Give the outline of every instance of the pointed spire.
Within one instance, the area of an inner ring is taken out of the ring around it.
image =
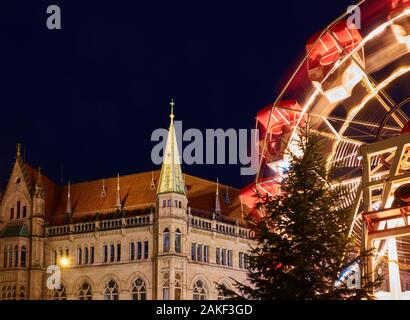
[[[66,213],[70,215],[70,216],[72,215],[72,211],[71,194],[71,185],[70,181],[68,181],[67,198],[67,202]]]
[[[104,198],[104,196],[105,198],[107,194],[105,184],[105,180],[103,177],[102,184],[102,189],[100,195],[100,197]]]
[[[37,171],[36,186],[37,187],[42,187],[42,180],[41,167],[39,166]]]
[[[231,201],[230,202],[229,189],[227,185],[226,187],[225,200],[224,198],[225,203],[229,204]]]
[[[215,199],[215,212],[216,214],[220,214],[221,213],[221,209],[219,197],[219,178],[217,178],[216,196]]]
[[[115,206],[117,209],[121,209],[122,205],[121,203],[120,188],[120,177],[118,172],[117,175],[117,184],[116,201]]]
[[[156,185],[154,179],[154,171],[152,171],[151,182],[150,186],[150,190],[154,190],[156,189]]]
[[[21,145],[22,144],[18,143],[16,145],[16,156],[17,158],[21,158]]]
[[[185,194],[185,187],[181,168],[179,155],[174,126],[174,113],[173,109],[175,104],[172,99],[170,103],[171,108],[170,119],[171,119],[168,134],[164,155],[158,187],[157,191],[157,195],[163,193],[169,193],[173,192],[183,194]]]
[[[36,180],[35,185],[35,197],[38,198],[44,198],[44,194],[42,186],[42,182],[41,167],[38,167]]]

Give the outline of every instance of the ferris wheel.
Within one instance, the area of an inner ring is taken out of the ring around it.
[[[298,153],[298,128],[308,121],[313,129],[324,137],[324,155],[333,174],[334,181],[333,186],[345,188],[349,193],[343,200],[343,207],[363,206],[357,196],[363,177],[363,157],[360,151],[362,146],[409,133],[410,127],[410,0],[363,0],[355,7],[360,12],[360,27],[349,21],[353,11],[344,14],[308,40],[306,47],[306,54],[286,84],[276,101],[258,112],[256,119],[256,125],[260,133],[259,142],[260,168],[255,182],[241,191],[242,202],[253,209],[256,201],[255,191],[272,195],[279,191],[281,176],[287,165],[288,152]],[[371,157],[369,166],[380,175],[379,179],[388,174],[394,157],[388,150]],[[402,239],[398,252],[401,263],[410,267],[410,239]],[[353,216],[351,231],[361,242],[362,224],[361,215]],[[403,153],[404,160],[400,170],[404,174],[410,174],[410,148]],[[383,245],[387,247],[387,242],[379,241],[378,251],[382,253],[377,263],[383,263]],[[378,210],[379,202],[374,200],[371,204],[373,210]]]

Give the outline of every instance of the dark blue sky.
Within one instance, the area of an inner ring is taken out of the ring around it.
[[[174,96],[176,103],[176,119],[184,121],[184,128],[253,128],[256,112],[274,99],[287,74],[302,54],[307,39],[346,10],[354,1],[337,0],[283,1],[158,1],[93,1],[89,0],[45,1],[1,0],[0,5],[0,185],[4,186],[14,158],[16,142],[21,142],[25,149],[26,159],[35,166],[41,165],[46,174],[58,181],[63,163],[65,180],[80,181],[115,175],[117,171],[124,174],[157,169],[151,162],[150,153],[154,144],[149,140],[153,129],[168,126],[169,99]],[[249,182],[249,178],[239,177],[239,166],[217,165],[211,166],[184,166],[183,170],[187,173],[210,179],[220,178],[221,182],[240,187]],[[51,31],[46,28],[46,7],[52,4],[60,5],[62,13],[62,30]]]

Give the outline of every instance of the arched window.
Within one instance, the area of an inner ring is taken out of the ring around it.
[[[54,289],[53,291],[52,300],[67,300],[66,291],[66,289],[61,283],[60,288],[61,289]],[[83,300],[85,299],[80,299]]]
[[[170,248],[170,233],[168,228],[165,228],[163,232],[163,252],[169,252]]]
[[[20,263],[21,267],[26,267],[26,253],[27,255],[26,247],[23,245],[21,249]]]
[[[79,300],[92,300],[92,290],[90,285],[86,282],[84,282],[80,287],[78,291],[78,292],[77,296]]]
[[[19,291],[19,300],[25,300],[25,288],[24,286],[20,286]]]
[[[53,250],[52,255],[52,264],[55,265],[57,264],[57,251],[55,250]]]
[[[119,296],[117,283],[113,280],[109,280],[106,284],[104,291],[104,300],[118,300]]]
[[[169,274],[168,272],[164,272],[163,275],[163,281],[162,285],[163,289],[163,300],[169,300],[170,296],[168,295],[170,294],[169,287]]]
[[[133,282],[131,290],[131,299],[134,300],[146,300],[146,285],[144,281],[140,278],[138,278]]]
[[[84,250],[84,264],[88,264],[89,260],[89,251],[88,247],[85,247]]]
[[[207,290],[205,285],[203,281],[199,279],[194,283],[193,292],[193,300],[207,300]]]
[[[180,253],[181,253],[181,233],[179,229],[176,229],[175,236],[175,252]]]
[[[8,267],[12,268],[10,267],[12,267],[13,253],[12,247],[10,246],[8,250]]]
[[[77,248],[77,264],[80,265],[82,264],[82,250],[81,248]]]
[[[17,297],[16,290],[16,286],[15,284],[12,288],[11,295],[11,300],[16,300],[16,295]]]
[[[110,262],[114,262],[115,258],[115,248],[114,244],[111,244],[110,247]]]
[[[7,268],[8,256],[8,248],[5,248],[4,251],[4,255],[3,259],[4,257],[3,267],[6,268]],[[5,288],[4,286],[3,288]]]
[[[6,300],[6,288],[7,287],[3,286],[0,293],[0,299],[2,300]]]
[[[175,300],[182,300],[182,274],[178,272],[175,275]]]
[[[14,267],[17,267],[18,266],[19,254],[19,250],[17,244],[14,248]]]
[[[228,289],[226,288],[228,287],[224,284],[221,284],[221,288],[218,288],[218,295],[217,299],[220,300],[225,300],[227,297],[224,290]]]

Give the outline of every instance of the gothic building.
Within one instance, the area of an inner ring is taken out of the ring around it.
[[[18,145],[15,164],[0,203],[0,299],[86,299],[101,300],[132,299],[136,300],[151,299],[177,300],[182,299],[223,299],[223,293],[217,289],[217,283],[232,288],[232,279],[246,282],[246,254],[252,241],[249,230],[242,223],[243,210],[239,197],[239,190],[195,177],[182,174],[173,122],[174,115],[172,111],[169,132],[161,171],[148,172],[64,185],[57,184],[23,161]],[[221,200],[219,193],[224,193]]]

